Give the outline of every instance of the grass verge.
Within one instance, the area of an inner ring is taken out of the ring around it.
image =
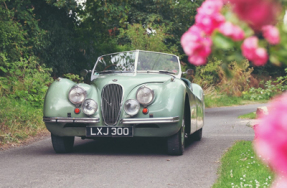
[[[32,137],[46,130],[42,118],[42,109],[37,108],[33,107],[27,103],[4,97],[0,98],[0,107],[1,105],[0,112],[0,147],[4,145],[4,144],[19,143],[24,140],[27,140],[30,136]]]
[[[256,112],[253,112],[239,116],[237,117],[240,119],[256,119]]]
[[[205,101],[205,106],[208,108],[214,107],[229,106],[242,105],[256,103],[265,103],[269,101],[265,100],[260,100],[256,101],[244,100],[240,97],[224,95],[219,95],[207,94],[204,99]]]
[[[274,177],[274,175],[256,156],[253,149],[251,141],[238,141],[225,153],[221,160],[222,165],[219,170],[219,177],[217,181],[213,186],[213,188],[228,188],[251,187],[270,187]]]
[[[225,95],[219,95],[215,96],[211,95],[205,95],[205,105],[208,109],[208,107],[212,107],[227,106],[238,105],[242,104],[242,100],[243,101],[240,97],[233,97]]]

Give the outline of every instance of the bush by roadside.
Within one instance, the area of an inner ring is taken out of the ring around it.
[[[0,148],[5,144],[14,143],[18,143],[31,137],[35,136],[39,133],[46,131],[45,126],[42,119],[42,108],[38,107],[35,107],[30,104],[26,102],[21,101],[5,97],[0,97],[0,107],[1,105],[0,112]]]

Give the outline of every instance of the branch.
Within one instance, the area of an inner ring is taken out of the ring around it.
[[[7,10],[8,10],[7,6],[5,2],[6,1],[3,2]]]

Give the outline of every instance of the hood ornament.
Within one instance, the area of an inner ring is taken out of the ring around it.
[[[119,81],[116,79],[111,80],[114,82],[115,82]]]

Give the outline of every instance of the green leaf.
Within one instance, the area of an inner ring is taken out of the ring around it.
[[[232,39],[226,37],[220,33],[216,32],[213,36],[213,42],[215,46],[216,47],[222,49],[226,49],[224,50],[230,49],[234,47],[234,41],[233,43]]]
[[[282,65],[281,64],[277,57],[273,55],[270,56],[270,61],[274,64],[278,66]]]
[[[0,69],[5,73],[7,73],[7,71],[4,67],[0,66]]]

